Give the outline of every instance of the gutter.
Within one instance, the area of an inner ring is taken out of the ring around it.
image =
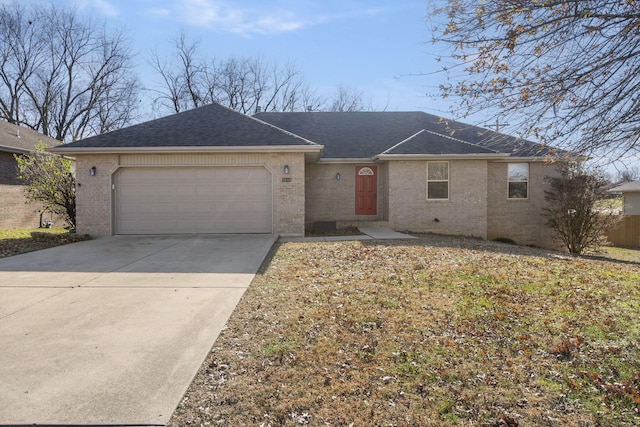
[[[25,149],[23,148],[0,145],[0,151],[10,152],[16,154],[27,154],[33,151],[34,150]]]
[[[320,153],[325,146],[319,145],[312,146],[306,145],[290,145],[288,146],[248,146],[244,147],[234,146],[223,147],[215,146],[187,146],[179,147],[175,146],[161,147],[70,147],[60,146],[47,149],[47,151],[60,154],[146,154],[161,153],[166,154],[189,153],[235,153],[239,152],[248,153],[261,153],[270,152],[279,153],[290,152]]]
[[[375,160],[371,158],[322,158],[316,163],[321,164],[344,164],[349,163],[349,164],[353,163],[364,164],[374,164]]]
[[[305,162],[316,162],[320,157],[324,146],[320,145],[291,145],[289,146],[256,146],[240,147],[236,146],[224,147],[199,146],[169,147],[71,147],[59,146],[47,149],[47,151],[67,157],[73,158],[78,155],[124,154],[203,154],[207,153],[224,154],[251,153],[301,153],[305,154]]]
[[[500,153],[490,154],[485,153],[481,154],[383,154],[377,155],[372,159],[377,160],[446,160],[501,160],[509,158],[509,154],[505,153]]]
[[[548,155],[546,156],[529,156],[521,157],[511,156],[503,160],[497,160],[497,162],[549,162],[578,161],[584,161],[588,159],[583,156],[563,156],[561,157]]]

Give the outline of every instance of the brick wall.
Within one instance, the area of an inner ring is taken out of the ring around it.
[[[544,177],[556,173],[556,167],[552,164],[541,162],[529,162],[529,199],[508,199],[507,195],[508,183],[507,179],[508,163],[504,162],[491,162],[489,166],[489,191],[488,230],[487,239],[508,238],[519,244],[553,248],[557,248],[558,244],[553,239],[550,229],[545,225],[546,219],[543,215],[542,210],[546,203],[544,199],[544,192],[547,187]]]
[[[265,164],[272,174],[273,182],[273,201],[274,233],[284,236],[303,236],[305,224],[305,163],[304,154],[294,153],[287,154],[267,154]],[[284,174],[284,165],[289,166],[289,174]]]
[[[389,222],[391,227],[397,230],[405,230],[417,232],[431,232],[441,234],[464,235],[486,238],[487,222],[487,160],[454,160],[449,162],[449,200],[427,200],[427,161],[389,161]]]
[[[25,187],[22,182],[18,177],[18,169],[13,153],[0,152],[0,228],[37,228],[40,226],[41,214],[44,210],[41,204],[27,204],[24,194]],[[55,227],[63,227],[68,225],[62,218],[55,216],[48,212],[44,212],[42,216],[42,220],[52,221]]]
[[[76,219],[78,233],[89,234],[95,237],[100,236],[107,236],[112,234],[111,225],[111,200],[112,196],[111,183],[111,177],[118,167],[118,155],[77,155],[76,160],[76,177],[77,185],[76,190],[77,194]],[[90,176],[90,170],[94,165],[96,169],[96,176]]]
[[[0,152],[0,184],[18,185],[21,183],[18,177],[18,171],[16,162],[13,154],[5,152]]]
[[[6,229],[17,228],[38,228],[40,225],[40,215],[43,210],[41,204],[27,204],[24,195],[25,186],[15,185],[6,185],[0,184],[0,228]],[[63,227],[67,226],[66,222],[62,219],[47,212],[42,215],[42,219],[52,221],[54,227]]]

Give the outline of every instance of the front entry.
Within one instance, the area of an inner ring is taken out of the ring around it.
[[[357,166],[355,170],[356,175],[355,196],[355,215],[377,215],[377,166]]]

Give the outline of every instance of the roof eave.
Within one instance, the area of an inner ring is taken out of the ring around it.
[[[228,146],[223,147],[215,146],[192,146],[142,147],[70,147],[60,146],[48,149],[47,151],[60,154],[76,155],[89,154],[149,154],[156,153],[169,154],[192,153],[235,153],[239,152],[246,153],[262,153],[266,152],[273,153],[295,152],[310,153],[320,153],[324,147],[321,145],[286,145],[282,146]]]
[[[622,190],[617,187],[615,188],[613,188],[606,191],[610,193],[621,194],[640,193],[640,189],[632,190],[622,189]]]
[[[447,159],[456,160],[501,160],[507,158],[509,155],[505,153],[479,153],[477,154],[381,154],[374,157],[375,160],[443,160]]]
[[[512,162],[516,161],[521,162],[550,162],[583,161],[584,157],[580,156],[570,157],[549,155],[537,156],[519,156],[510,155],[505,159],[500,161],[507,162]]]
[[[634,181],[632,182],[626,183],[615,187],[608,190],[609,192],[616,193],[633,193],[640,192],[640,181]]]
[[[0,145],[0,151],[11,152],[9,153],[20,154],[27,154],[34,150],[32,150],[27,149],[18,147],[7,146],[5,145]]]
[[[376,162],[371,158],[319,158],[318,163],[325,164],[329,164],[360,163],[366,163],[371,164]]]

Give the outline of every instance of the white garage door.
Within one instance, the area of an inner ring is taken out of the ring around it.
[[[187,233],[272,233],[272,192],[271,175],[265,168],[227,167],[177,168],[165,167],[163,168],[124,168],[117,173],[115,179],[115,225],[117,234],[164,234]]]

